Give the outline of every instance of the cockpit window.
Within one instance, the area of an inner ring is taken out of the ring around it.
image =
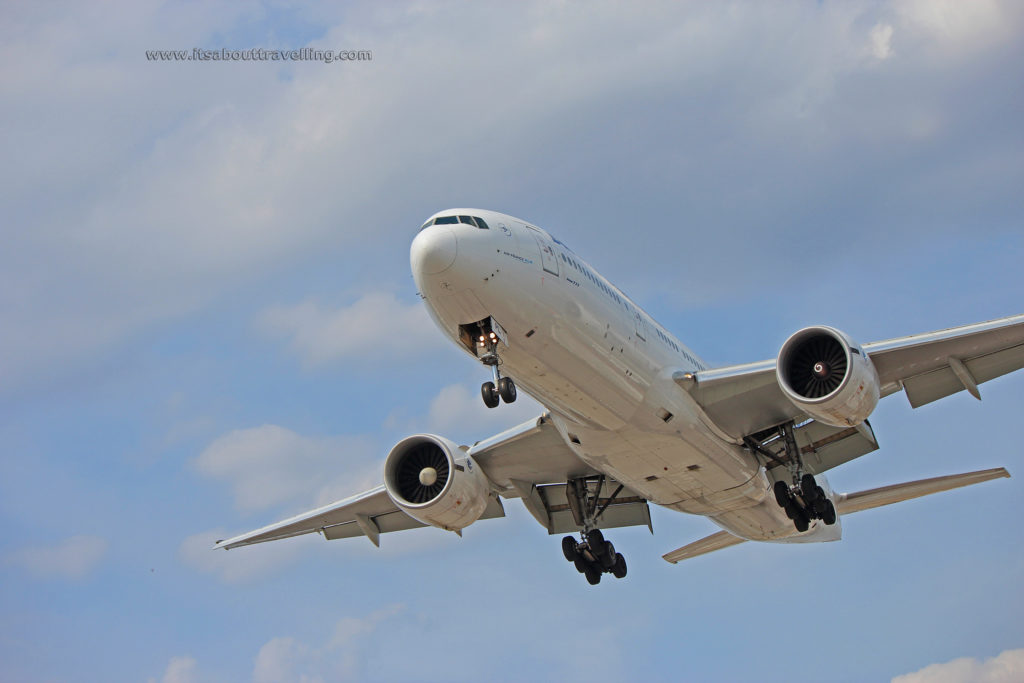
[[[429,220],[421,226],[420,231],[421,231],[430,226],[434,223],[432,218],[431,220]]]
[[[435,225],[450,224],[457,224],[459,221],[457,216],[440,216],[435,219],[434,223]]]
[[[484,229],[489,229],[489,227],[483,219],[479,217],[475,217],[476,222],[479,228]]]
[[[478,227],[472,216],[459,216],[459,222],[466,224],[472,225],[474,227]]]

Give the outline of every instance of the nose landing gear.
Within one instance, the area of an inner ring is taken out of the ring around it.
[[[499,339],[498,335],[493,331],[488,332],[481,326],[477,342],[478,347],[484,351],[480,358],[481,362],[491,367],[493,375],[493,381],[484,382],[480,389],[483,401],[488,408],[496,408],[501,400],[510,404],[515,401],[517,396],[516,386],[511,378],[500,376],[499,366],[501,362],[497,352],[497,347]]]

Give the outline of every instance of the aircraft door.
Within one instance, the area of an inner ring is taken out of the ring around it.
[[[543,270],[557,276],[559,275],[559,268],[557,256],[553,246],[548,238],[539,231],[528,226],[528,232],[532,235],[538,246],[541,258],[541,263]]]
[[[630,307],[635,321],[635,334],[639,340],[646,341],[647,332],[646,331],[646,323],[641,313],[637,309]]]

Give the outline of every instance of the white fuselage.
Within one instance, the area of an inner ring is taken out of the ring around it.
[[[840,529],[816,523],[797,539],[793,525],[771,495],[771,480],[754,456],[719,430],[671,376],[677,371],[694,372],[708,368],[697,356],[562,243],[535,226],[506,215],[478,209],[455,209],[437,213],[433,218],[466,215],[484,219],[487,229],[464,223],[435,224],[422,229],[411,246],[411,264],[417,287],[437,325],[458,345],[475,356],[475,348],[460,337],[460,326],[493,317],[504,331],[507,342],[500,345],[501,372],[550,410],[553,422],[567,443],[583,461],[654,503],[683,512],[705,515],[732,533],[750,540],[825,540]]]

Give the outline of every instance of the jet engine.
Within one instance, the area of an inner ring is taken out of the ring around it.
[[[490,487],[487,478],[470,456],[466,454],[453,442],[435,435],[420,434],[403,439],[387,455],[384,470],[384,482],[388,495],[398,507],[413,518],[425,524],[453,531],[460,530],[479,519],[487,507]]]
[[[876,369],[864,351],[844,333],[831,327],[817,326],[803,329],[792,335],[781,348],[776,365],[777,380],[784,393],[799,408],[817,421],[836,427],[856,426],[865,420],[874,410],[880,397],[880,383]]]

